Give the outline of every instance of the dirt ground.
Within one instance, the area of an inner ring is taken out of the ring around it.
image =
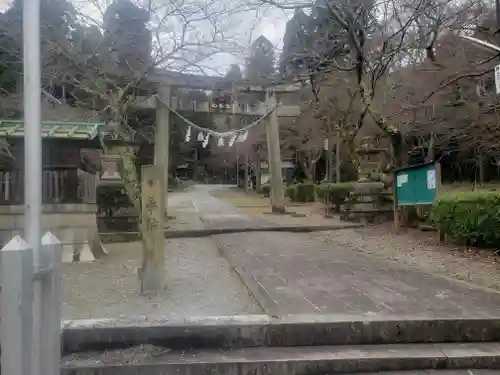
[[[391,223],[373,225],[367,228],[335,231],[321,232],[310,234],[317,239],[338,246],[348,247],[355,251],[359,251],[368,255],[385,259],[391,262],[403,264],[423,270],[429,273],[469,282],[476,285],[500,291],[500,259],[493,250],[472,248],[466,249],[462,246],[440,243],[436,232],[424,232],[417,229],[407,229],[397,233],[393,232]]]

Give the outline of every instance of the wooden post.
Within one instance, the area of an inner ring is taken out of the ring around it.
[[[435,201],[437,200],[440,192],[442,188],[442,180],[441,165],[438,161],[435,164],[435,174],[436,184]],[[438,233],[440,242],[445,242],[446,238],[446,234],[439,228],[437,228]]]
[[[143,251],[142,266],[139,273],[141,284],[141,294],[156,294],[162,291],[165,287],[165,241],[164,234],[165,214],[164,199],[162,199],[162,179],[161,166],[142,166],[142,205],[141,216]]]
[[[169,164],[169,137],[170,133],[169,122],[170,113],[168,108],[162,103],[170,104],[170,86],[159,86],[158,91],[158,100],[156,102],[156,123],[154,164],[161,167],[158,173],[161,173],[161,180],[162,199],[166,202],[162,205],[165,207],[165,217],[167,212],[168,200],[168,186]]]
[[[284,189],[282,171],[282,167],[280,151],[279,126],[276,110],[269,115],[269,116],[266,122],[266,130],[268,150],[268,157],[271,176],[271,200],[272,212],[279,213],[284,213],[285,211]],[[271,91],[267,92],[266,102],[268,108],[270,109],[276,106],[276,94]]]
[[[397,233],[400,229],[400,212],[399,207],[397,203],[397,174],[393,172],[393,204],[394,224],[394,229]]]

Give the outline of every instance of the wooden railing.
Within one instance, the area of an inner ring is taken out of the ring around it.
[[[75,169],[63,168],[51,168],[42,170],[42,201],[44,204],[65,203],[95,203],[95,176]],[[23,204],[24,200],[24,172],[21,170],[0,171],[0,205],[10,205]]]

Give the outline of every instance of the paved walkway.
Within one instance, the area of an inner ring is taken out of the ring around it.
[[[431,317],[435,318],[466,317],[474,318],[496,316],[500,303],[500,294],[489,290],[476,288],[468,284],[396,265],[382,259],[372,257],[353,251],[347,246],[341,248],[316,240],[308,234],[274,233],[255,232],[220,235],[213,237],[220,249],[270,315],[279,316],[297,313],[313,313],[347,315],[367,315],[373,317]],[[239,211],[230,205],[210,196],[210,187],[195,187],[189,196],[205,224],[211,226],[223,226],[253,223],[255,219]]]
[[[221,200],[210,195],[210,192],[225,187],[222,185],[196,185],[190,191],[183,193],[178,193],[169,195],[169,206],[178,211],[175,207],[181,207],[188,204],[185,202],[190,202],[193,208],[188,210],[192,212],[194,210],[203,223],[205,228],[211,229],[228,228],[262,227],[274,224],[273,223],[259,218],[252,217],[240,211],[233,206]]]

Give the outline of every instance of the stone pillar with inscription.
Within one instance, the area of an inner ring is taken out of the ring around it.
[[[163,291],[166,287],[165,282],[165,239],[164,235],[165,217],[165,200],[162,196],[163,174],[160,170],[161,166],[152,165],[142,166],[142,197],[141,221],[143,253],[142,265],[139,272],[139,276],[141,288],[141,293],[146,295],[157,294]]]

